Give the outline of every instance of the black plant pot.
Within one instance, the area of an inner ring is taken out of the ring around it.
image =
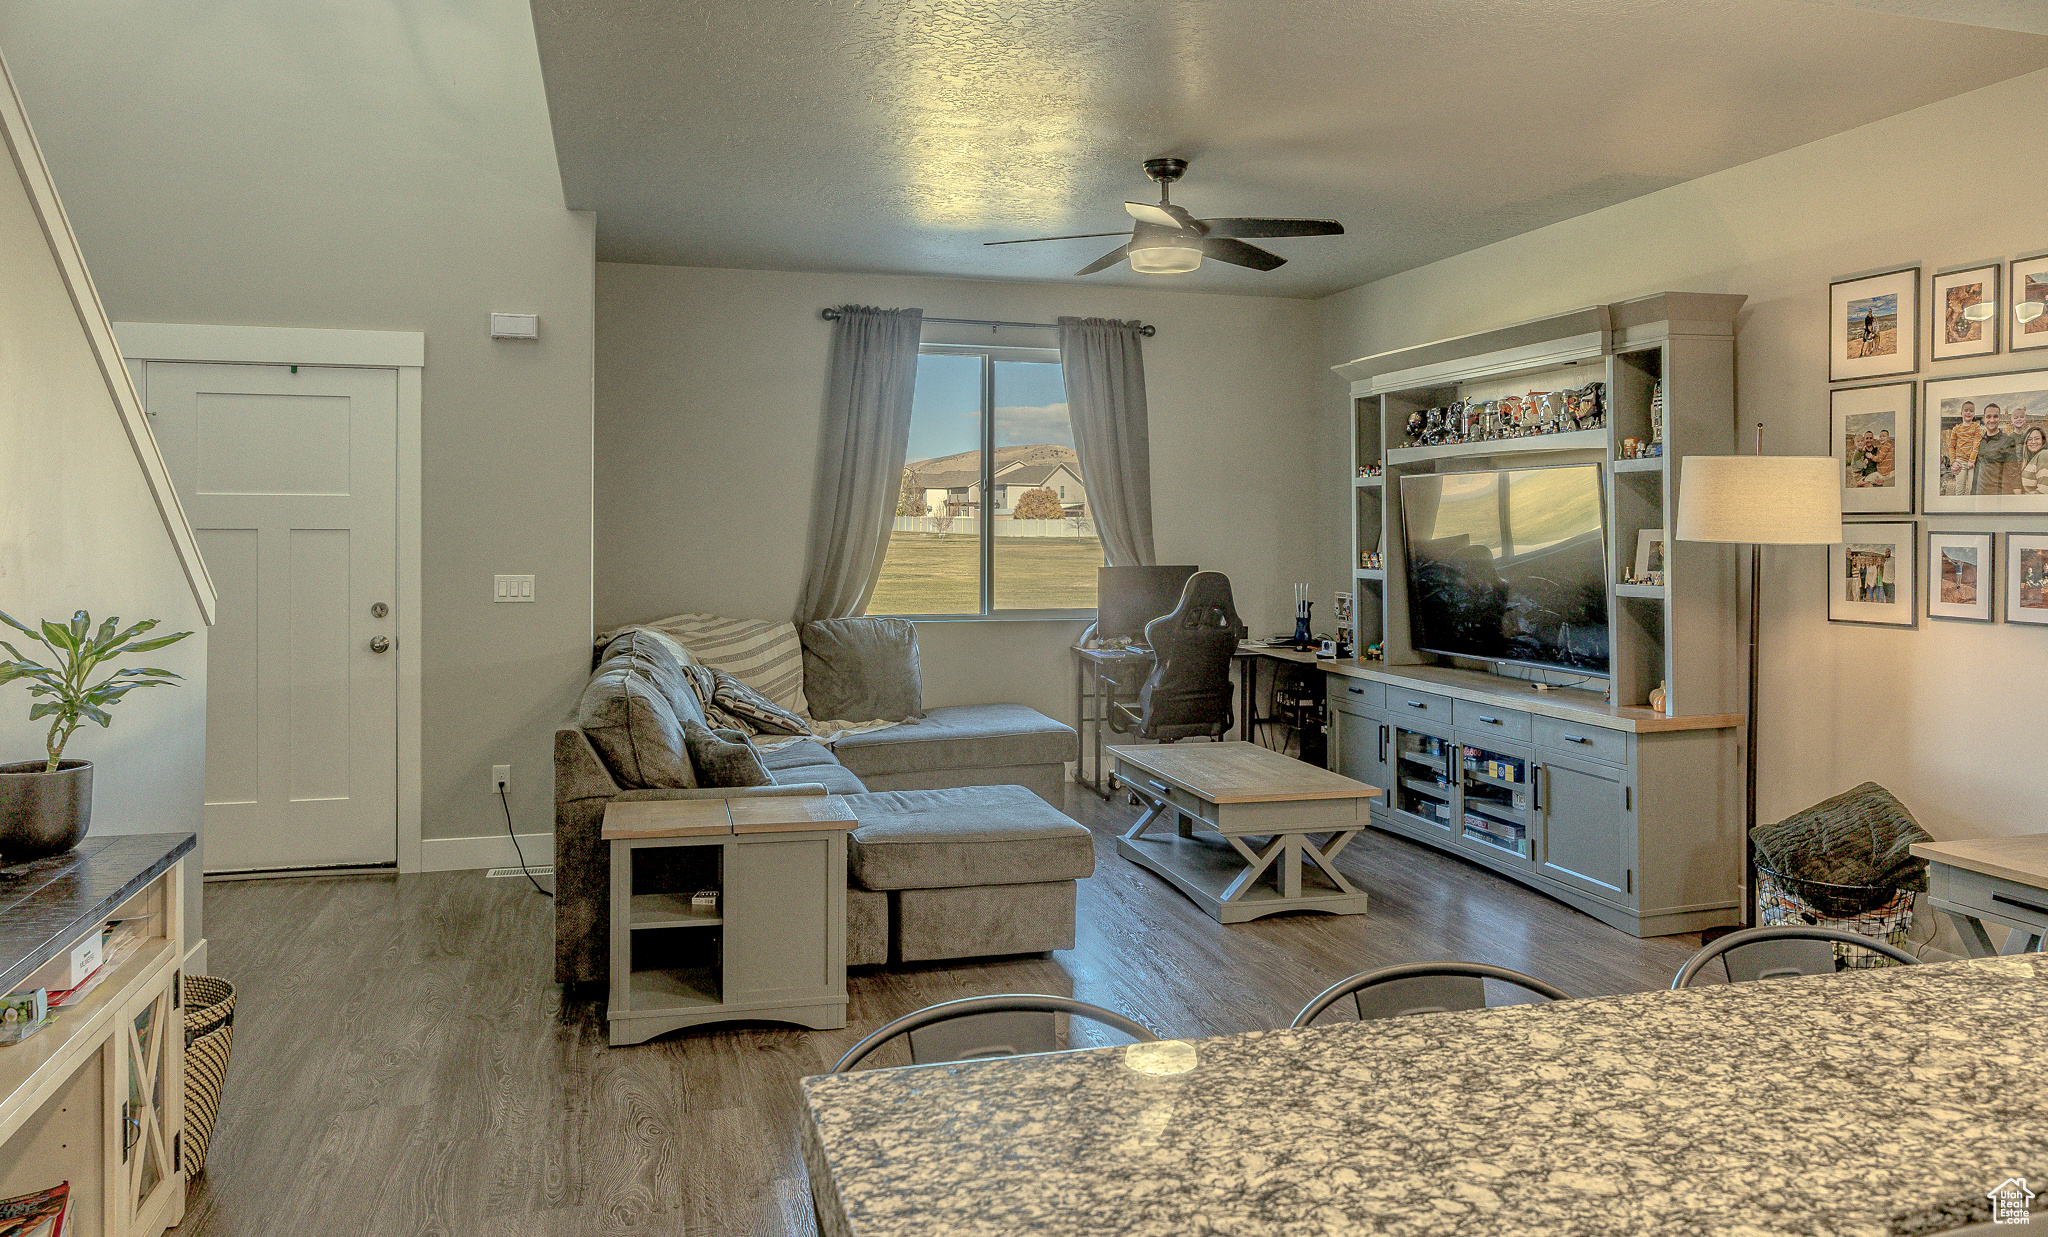
[[[72,850],[86,834],[91,815],[93,766],[85,760],[61,760],[55,772],[46,772],[46,760],[0,764],[0,865],[18,864]]]

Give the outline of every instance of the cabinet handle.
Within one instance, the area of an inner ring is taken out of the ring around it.
[[[1388,758],[1388,746],[1390,734],[1390,727],[1383,723],[1379,728],[1379,751],[1378,760],[1383,766]]]
[[[1428,705],[1424,702],[1413,700],[1409,700],[1405,702],[1407,706],[1416,709],[1426,710]]]
[[[1498,725],[1502,724],[1499,718],[1485,715],[1480,715],[1477,719],[1484,723]]]
[[[1157,781],[1147,779],[1147,785],[1154,789],[1163,796],[1170,796],[1172,792],[1172,788]]]
[[[1531,771],[1532,810],[1538,812],[1543,811],[1543,800],[1542,789],[1547,766],[1538,763]]]
[[[124,1102],[121,1107],[121,1154],[122,1162],[128,1162],[136,1140],[133,1136],[140,1133],[141,1122],[131,1115],[132,1104]]]
[[[1632,811],[1632,786],[1624,786],[1624,807],[1625,811]]]
[[[1566,741],[1578,744],[1587,744],[1591,741],[1583,736],[1568,734],[1564,734],[1560,736]]]
[[[1347,688],[1348,691],[1354,694],[1364,694],[1364,689],[1361,687],[1352,686]]]

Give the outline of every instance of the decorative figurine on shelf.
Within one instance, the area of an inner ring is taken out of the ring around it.
[[[1641,447],[1641,440],[1631,437],[1622,438],[1619,448],[1619,458],[1626,460],[1632,460],[1638,458]]]
[[[1383,466],[1378,463],[1370,463],[1359,466],[1358,476],[1362,478],[1376,478],[1383,475]]]
[[[1660,380],[1653,384],[1649,411],[1650,427],[1650,443],[1660,445],[1663,440],[1664,408],[1664,397],[1662,381]]]
[[[1445,410],[1440,408],[1427,409],[1424,428],[1418,441],[1420,445],[1436,445],[1442,441]]]
[[[1383,659],[1383,641],[1368,645],[1364,651],[1364,659],[1374,661],[1379,661]]]
[[[1659,713],[1666,712],[1667,693],[1665,684],[1662,680],[1648,695],[1648,700],[1650,708]]]
[[[1554,391],[1546,394],[1543,421],[1547,432],[1554,432],[1563,425],[1566,419],[1566,393],[1562,391]]]
[[[1410,413],[1407,419],[1406,441],[1407,445],[1418,445],[1422,444],[1425,422],[1425,415],[1423,411],[1418,409]]]
[[[1377,549],[1362,551],[1360,565],[1362,569],[1374,570],[1381,569],[1383,565],[1382,552]]]

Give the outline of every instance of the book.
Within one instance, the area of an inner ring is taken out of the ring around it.
[[[0,1201],[0,1237],[64,1237],[70,1208],[69,1185],[67,1181],[49,1189]]]

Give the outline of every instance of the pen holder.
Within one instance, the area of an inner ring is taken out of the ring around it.
[[[1310,621],[1310,612],[1313,603],[1304,602],[1298,610],[1293,640],[1294,646],[1297,650],[1306,650],[1313,642]]]

